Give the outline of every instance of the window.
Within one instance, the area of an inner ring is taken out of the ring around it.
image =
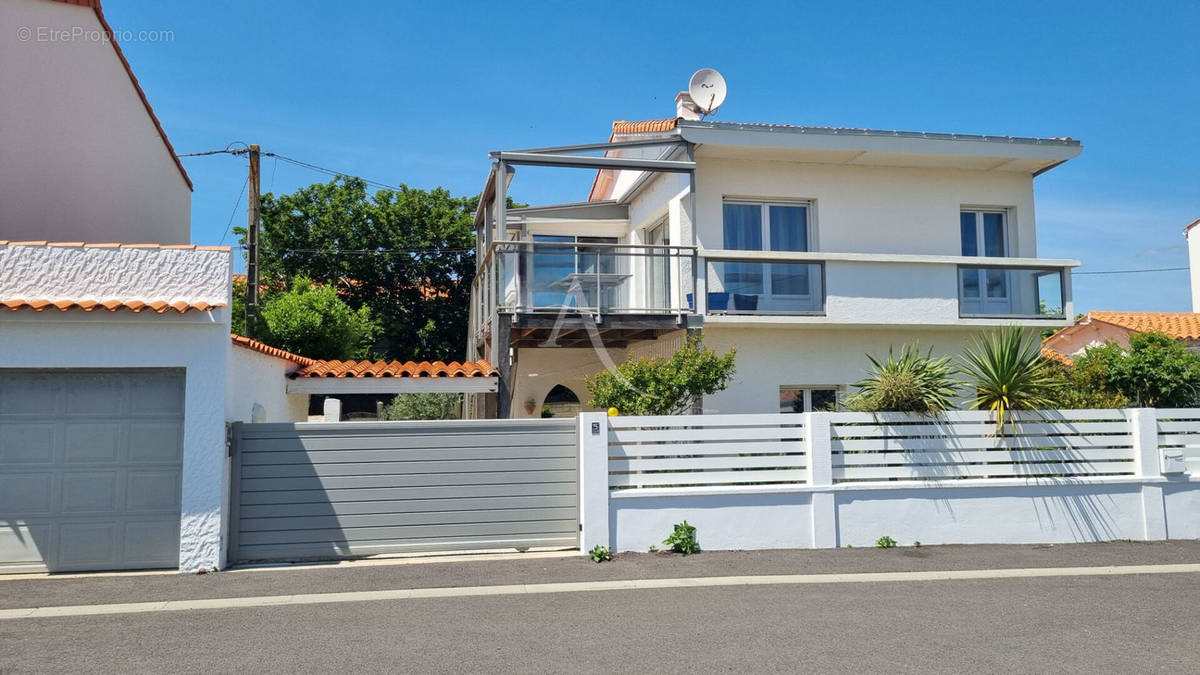
[[[575,304],[568,292],[572,281],[582,275],[612,275],[618,273],[618,260],[613,252],[602,247],[588,246],[574,246],[547,247],[534,253],[530,259],[533,301],[534,307],[556,307]],[[563,236],[555,235],[533,235],[532,240],[539,243],[570,244],[618,244],[618,238],[614,237]],[[619,288],[601,287],[600,292],[608,306],[615,305],[619,294]],[[596,283],[582,285],[583,294],[589,305],[596,303]]]
[[[724,249],[737,250],[808,251],[810,236],[808,217],[809,204],[764,203],[727,201],[723,205]],[[729,293],[774,296],[811,296],[809,269],[807,264],[775,263],[767,265],[756,263],[726,263],[724,277],[725,291]]]
[[[780,413],[819,412],[835,409],[837,403],[839,387],[829,386],[781,386],[780,391]]]
[[[1005,257],[1009,255],[1008,232],[1005,212],[993,210],[963,210],[960,214],[961,252],[964,257]],[[991,311],[1005,313],[1009,294],[1008,273],[1003,269],[962,269],[960,276],[960,294],[969,313],[985,313]]]

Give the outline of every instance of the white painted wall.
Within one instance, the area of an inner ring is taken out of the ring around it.
[[[225,469],[225,405],[226,361],[229,349],[229,310],[222,308],[209,313],[190,312],[186,315],[119,312],[6,311],[0,323],[0,368],[185,368],[185,412],[183,450],[180,571],[191,571],[223,566],[222,523],[228,475]]]
[[[863,378],[869,363],[865,355],[869,353],[879,358],[885,358],[890,345],[898,351],[904,343],[918,342],[923,352],[933,347],[933,355],[958,355],[976,332],[971,330],[951,328],[920,330],[761,325],[748,327],[727,327],[711,324],[704,329],[704,344],[722,353],[737,347],[735,378],[727,389],[704,399],[704,413],[779,413],[779,387],[783,385],[810,385],[815,386],[848,385]]]
[[[0,141],[4,159],[0,164],[0,240],[41,240],[178,244],[190,241],[190,191],[111,44],[85,39],[52,41],[38,40],[39,31],[81,29],[100,32],[101,26],[92,8],[41,0],[11,0],[0,4],[0,23],[7,33],[0,43],[0,121]],[[31,39],[22,42],[18,29],[29,27]]]
[[[1197,231],[1200,226],[1192,224],[1184,232],[1188,247],[1192,305],[1192,312],[1200,312],[1200,232]]]
[[[264,422],[306,422],[308,417],[309,398],[307,394],[286,394],[287,374],[297,369],[297,365],[287,360],[264,354],[230,343],[227,361],[226,421],[250,422],[253,408],[257,404],[262,406],[266,415]]]

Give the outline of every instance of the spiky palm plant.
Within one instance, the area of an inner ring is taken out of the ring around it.
[[[986,409],[994,415],[997,435],[1004,435],[1004,424],[1011,419],[1010,411],[1047,409],[1054,406],[1054,376],[1041,359],[1041,346],[1036,337],[1017,326],[1006,326],[978,337],[964,350],[962,372],[968,376],[973,395],[969,402],[971,409]]]
[[[955,378],[955,370],[948,357],[932,358],[932,348],[922,356],[918,345],[903,345],[898,358],[890,347],[885,362],[867,354],[871,365],[866,378],[853,384],[860,390],[846,402],[849,409],[864,412],[906,412],[935,415],[953,407],[951,399],[956,396],[961,383]]]

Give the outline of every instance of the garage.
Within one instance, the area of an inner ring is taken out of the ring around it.
[[[30,370],[0,369],[0,572],[175,568],[179,563],[185,377],[183,369],[71,370]]]

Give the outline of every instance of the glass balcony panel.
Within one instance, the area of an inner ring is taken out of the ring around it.
[[[994,317],[1063,318],[1065,305],[1061,269],[1017,268],[959,267],[960,287],[959,300],[960,316]]]
[[[804,315],[823,314],[825,297],[822,285],[822,263],[758,262],[710,260],[708,264],[708,313],[713,314],[759,314]]]

